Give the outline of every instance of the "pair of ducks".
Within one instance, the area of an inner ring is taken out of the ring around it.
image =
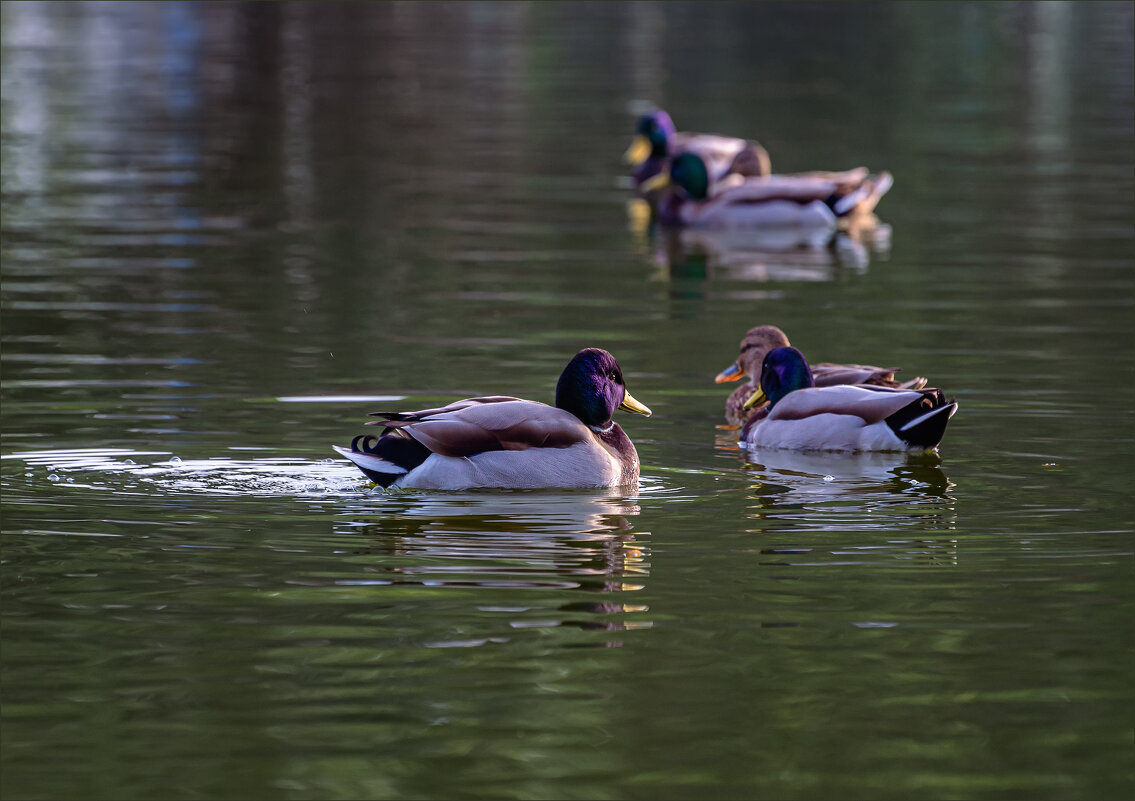
[[[767,151],[758,142],[719,135],[677,132],[669,114],[658,108],[639,117],[635,137],[625,155],[633,169],[632,178],[638,195],[646,201],[657,220],[664,226],[681,227],[823,230],[852,227],[873,219],[874,208],[894,182],[887,171],[873,176],[864,166],[843,172],[822,171],[774,176]]]
[[[370,424],[384,426],[381,435],[358,435],[349,448],[332,446],[381,487],[453,490],[476,488],[591,488],[635,485],[641,469],[634,443],[612,418],[616,409],[649,416],[652,411],[629,394],[616,358],[603,349],[589,348],[579,351],[566,366],[557,382],[554,406],[504,395],[463,399],[442,407],[410,412],[379,412]],[[750,382],[734,391],[726,402],[727,420],[742,425],[741,440],[750,447],[856,451],[912,451],[936,449],[957,406],[920,377],[901,383],[894,378],[895,368],[822,363],[811,367],[776,326],[759,326],[746,333],[737,361],[716,377],[719,383],[750,377]]]

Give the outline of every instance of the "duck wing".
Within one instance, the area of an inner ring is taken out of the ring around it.
[[[776,176],[761,178],[743,178],[733,175],[724,179],[713,186],[707,200],[681,204],[680,214],[684,225],[695,227],[746,229],[759,229],[777,232],[783,240],[786,236],[790,242],[781,242],[781,247],[825,243],[837,226],[837,217],[826,204],[839,185],[835,182],[807,177],[791,178]]]
[[[591,430],[570,412],[546,404],[504,396],[460,400],[445,407],[414,412],[377,413],[387,419],[367,424],[385,426],[384,434],[396,432],[402,436],[412,438],[430,451],[444,456],[467,457],[491,451],[536,448],[566,448],[591,437]]]
[[[730,205],[770,203],[776,201],[791,201],[802,204],[817,201],[830,205],[833,212],[840,217],[853,213],[863,215],[870,213],[893,184],[893,177],[885,172],[872,176],[864,175],[860,168],[843,173],[818,173],[787,175],[772,175],[762,178],[749,178],[739,182],[722,183],[708,203],[716,202]]]
[[[792,176],[784,175],[773,175],[763,178],[751,178],[727,187],[716,194],[710,202],[718,201],[724,203],[763,203],[779,200],[789,200],[801,203],[817,200],[825,201],[839,190],[843,185],[839,182],[809,175]]]
[[[850,364],[818,363],[811,366],[816,387],[850,384],[869,384],[902,389],[920,389],[926,386],[927,379],[920,376],[900,383],[894,376],[901,368],[885,368],[868,365]]]
[[[861,419],[865,426],[881,422],[914,403],[926,406],[928,410],[944,404],[944,397],[939,389],[902,390],[879,386],[863,385],[843,385],[803,389],[788,393],[768,414],[767,420],[800,420],[825,414],[852,415]]]
[[[712,179],[717,180],[730,173],[737,173],[741,176],[752,176],[767,175],[771,170],[767,152],[759,143],[743,139],[712,134],[692,133],[679,133],[675,139],[671,153],[671,157],[683,152],[693,152],[702,158]]]
[[[694,152],[703,157],[718,160],[730,161],[750,144],[746,139],[712,134],[689,132],[680,132],[675,136],[671,154],[684,150]]]
[[[420,421],[438,415],[456,411],[473,406],[523,400],[512,396],[484,396],[480,397],[463,399],[442,407],[406,412],[387,412],[383,411],[369,413],[368,416],[381,417],[383,421],[371,421],[364,425],[386,425],[386,421]]]
[[[852,169],[841,171],[825,171],[821,170],[798,173],[786,173],[779,176],[785,178],[811,178],[829,181],[842,185],[859,185],[870,176],[870,171],[863,165]]]

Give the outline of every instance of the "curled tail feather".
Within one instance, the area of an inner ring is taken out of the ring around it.
[[[882,198],[894,184],[893,177],[889,172],[885,171],[865,181],[853,191],[836,201],[833,205],[833,209],[837,216],[844,216],[853,212],[857,214],[867,214],[872,212]]]

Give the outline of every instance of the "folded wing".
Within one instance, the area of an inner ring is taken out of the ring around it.
[[[818,388],[797,390],[786,395],[768,415],[767,420],[799,420],[824,414],[853,415],[862,419],[864,425],[871,425],[882,421],[916,402],[916,407],[925,406],[927,411],[946,403],[939,389],[905,390],[873,386],[831,386]]]
[[[916,377],[900,383],[894,375],[901,368],[893,367],[878,367],[869,365],[820,363],[811,366],[813,376],[816,386],[830,386],[848,384],[872,384],[905,389],[920,389],[926,385],[927,381],[924,377]]]
[[[460,400],[445,407],[414,412],[378,413],[387,419],[367,424],[385,426],[384,434],[393,433],[413,439],[434,453],[446,456],[467,457],[491,451],[536,448],[565,448],[589,438],[589,429],[572,414],[561,409],[541,403],[502,396]]]

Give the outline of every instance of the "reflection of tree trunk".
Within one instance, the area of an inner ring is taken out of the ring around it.
[[[1024,32],[1023,66],[1028,88],[1026,96],[1025,141],[1040,158],[1041,163],[1051,163],[1051,159],[1061,159],[1067,149],[1069,130],[1071,65],[1070,50],[1071,46],[1070,7],[1063,3],[1026,3],[1019,6]]]
[[[624,39],[629,69],[626,81],[626,89],[630,97],[638,101],[651,102],[661,105],[666,102],[665,87],[667,66],[664,62],[664,45],[667,28],[665,10],[654,2],[636,2],[628,5],[626,10],[629,16],[625,26]]]
[[[1022,98],[1023,112],[1020,120],[1019,137],[1023,150],[1028,153],[1029,182],[1033,188],[1020,193],[1021,214],[1027,218],[1043,221],[1044,227],[1061,236],[1074,236],[1075,222],[1070,216],[1074,205],[1069,202],[1069,193],[1075,185],[1067,180],[1051,180],[1054,176],[1070,174],[1074,157],[1070,138],[1071,49],[1070,7],[1064,3],[1025,3],[1018,8],[1022,37],[1019,66],[1025,89]],[[1050,278],[1057,278],[1062,266],[1059,260],[1048,259],[1048,269],[1041,268],[1039,254],[1035,277],[1039,278],[1051,270]]]

